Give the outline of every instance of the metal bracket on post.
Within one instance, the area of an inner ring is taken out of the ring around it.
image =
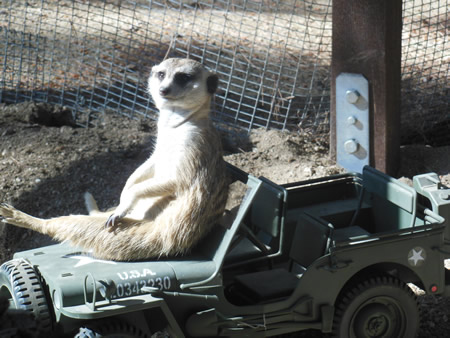
[[[367,79],[360,74],[342,73],[336,77],[336,156],[338,164],[349,171],[361,173],[364,165],[369,165],[370,153],[369,86]]]

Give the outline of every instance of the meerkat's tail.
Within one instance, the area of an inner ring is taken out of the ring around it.
[[[94,215],[100,213],[97,203],[92,194],[88,192],[85,192],[84,197],[85,205],[89,215]]]

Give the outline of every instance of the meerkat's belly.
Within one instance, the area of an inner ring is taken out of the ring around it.
[[[166,207],[169,201],[163,198],[143,198],[139,199],[128,214],[127,217],[137,220],[151,220],[157,217],[160,212]]]

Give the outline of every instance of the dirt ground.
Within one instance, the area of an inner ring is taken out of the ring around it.
[[[103,122],[89,129],[75,127],[71,119],[71,112],[63,108],[45,104],[21,103],[12,105],[0,104],[0,202],[7,202],[32,215],[46,218],[70,214],[85,213],[83,193],[88,190],[94,195],[102,209],[116,205],[121,190],[127,178],[136,167],[148,157],[152,150],[152,143],[155,139],[155,122],[148,120],[131,120],[125,117],[104,113]],[[262,131],[256,130],[250,136],[224,133],[225,160],[257,176],[262,175],[278,183],[290,182],[342,172],[342,169],[333,164],[328,157],[328,142],[326,138],[275,131]],[[401,167],[398,176],[409,183],[413,175],[432,171],[437,173],[444,184],[450,186],[450,146],[435,148],[419,145],[401,147]],[[423,312],[423,326],[418,337],[447,337],[450,330],[450,300],[442,297],[419,296]],[[14,252],[52,243],[51,239],[33,232],[6,225],[0,225],[0,262],[10,259]]]

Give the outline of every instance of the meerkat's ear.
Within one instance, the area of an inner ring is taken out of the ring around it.
[[[155,71],[156,73],[157,66],[160,66],[157,64],[153,66],[152,67],[150,73],[150,75],[154,75]]]
[[[207,90],[210,94],[214,94],[216,92],[218,85],[218,77],[216,74],[212,74],[208,76],[207,81]]]

